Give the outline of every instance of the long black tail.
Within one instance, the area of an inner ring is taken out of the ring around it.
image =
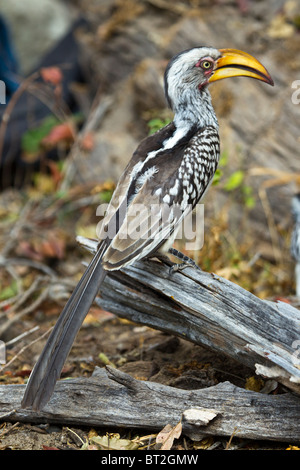
[[[56,381],[59,377],[64,364],[76,336],[105,277],[106,273],[102,266],[102,260],[103,250],[99,249],[93,258],[64,308],[30,376],[21,405],[24,408],[30,407],[35,410],[42,409],[51,397],[55,386]]]

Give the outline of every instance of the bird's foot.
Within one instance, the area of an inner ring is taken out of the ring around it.
[[[170,274],[172,274],[175,272],[180,271],[188,267],[191,267],[200,270],[202,269],[196,264],[194,260],[189,257],[178,250],[174,248],[170,248],[168,252],[183,262],[176,264],[175,264],[170,267]]]
[[[169,267],[170,265],[169,271],[171,275],[175,272],[180,271],[188,267],[191,267],[200,270],[202,269],[196,264],[194,260],[189,257],[178,250],[174,248],[170,248],[168,251],[170,254],[174,256],[181,261],[181,263],[175,264],[173,264],[169,257],[166,255],[162,253],[158,252],[153,253],[149,259],[157,258],[159,260],[163,263],[168,265]]]

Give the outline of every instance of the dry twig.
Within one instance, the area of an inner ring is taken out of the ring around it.
[[[0,372],[1,372],[8,367],[18,358],[29,348],[34,344],[39,341],[41,340],[49,334],[52,329],[52,327],[50,328],[40,336],[22,348],[20,350],[12,359],[1,367],[0,368]]]

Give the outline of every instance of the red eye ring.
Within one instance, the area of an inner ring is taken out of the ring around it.
[[[213,65],[214,64],[212,60],[207,58],[204,58],[200,60],[199,61],[196,65],[196,67],[200,67],[204,70],[207,71],[211,69],[212,69]]]

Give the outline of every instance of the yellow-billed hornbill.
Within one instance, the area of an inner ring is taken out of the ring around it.
[[[131,264],[140,259],[153,256],[157,253],[168,253],[176,235],[176,231],[182,220],[202,198],[212,179],[217,167],[220,152],[219,145],[218,123],[211,101],[208,86],[211,82],[229,77],[242,76],[251,77],[273,85],[273,81],[264,66],[252,56],[244,52],[232,49],[217,49],[209,47],[198,47],[182,52],[170,60],[165,72],[165,90],[167,101],[174,113],[173,122],[142,141],[133,155],[119,181],[104,219],[103,228],[99,236],[98,249],[62,312],[29,379],[21,407],[42,408],[50,398],[74,339],[108,271],[115,270]],[[136,205],[142,205],[148,209],[144,213],[144,233],[138,238],[130,236],[130,226],[133,233],[136,226]],[[169,210],[167,216],[163,217],[162,213],[167,206]],[[151,211],[152,206],[163,208]],[[127,236],[123,235],[126,226]]]

